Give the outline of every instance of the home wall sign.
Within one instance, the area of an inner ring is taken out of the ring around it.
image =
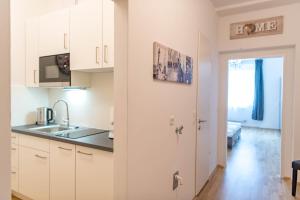
[[[180,52],[165,46],[157,42],[154,42],[153,47],[153,79],[156,80],[174,82],[185,84],[190,84],[192,83],[193,71],[193,61],[192,57],[181,54]]]
[[[244,22],[234,23],[230,25],[230,40],[237,39],[253,37],[264,36],[279,34],[282,34],[283,32],[284,19],[283,16],[277,16],[279,17],[275,17],[263,19],[248,21]]]

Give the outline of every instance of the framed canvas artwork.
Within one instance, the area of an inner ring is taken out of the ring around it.
[[[180,83],[185,84],[190,84],[192,83],[193,73],[193,61],[191,57],[184,55],[177,51],[173,49],[167,47],[157,42],[154,42],[153,47],[154,54],[153,55],[153,79],[163,81],[167,81]]]

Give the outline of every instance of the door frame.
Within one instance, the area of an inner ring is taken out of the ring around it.
[[[218,161],[219,165],[226,167],[227,163],[227,119],[228,109],[227,105],[228,101],[228,61],[231,59],[263,58],[282,57],[284,58],[283,75],[283,82],[282,105],[282,120],[281,143],[281,148],[280,173],[281,177],[290,177],[290,164],[292,160],[293,156],[293,136],[294,138],[293,129],[294,125],[293,118],[294,96],[294,74],[295,68],[294,64],[295,52],[295,46],[289,46],[287,47],[270,48],[251,50],[245,50],[226,52],[221,52],[219,60],[220,69],[219,80],[219,114],[218,118],[219,122],[218,135]]]

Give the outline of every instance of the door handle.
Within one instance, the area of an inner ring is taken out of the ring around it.
[[[37,154],[36,153],[35,157],[43,159],[47,159],[47,157],[41,156]]]
[[[77,151],[77,153],[85,155],[92,156],[94,154],[90,153],[86,153],[81,151]]]
[[[37,83],[36,78],[36,71],[38,70],[35,70],[33,71],[34,75],[34,84],[36,84]]]
[[[96,63],[99,64],[100,64],[99,53],[99,47],[96,47]]]
[[[203,123],[207,122],[207,120],[199,120],[198,123]]]
[[[67,40],[67,35],[69,34],[65,33],[64,34],[64,49],[68,49]]]
[[[72,151],[72,149],[61,147],[57,147],[60,149],[68,151]]]
[[[104,61],[107,65],[108,61],[108,45],[104,45]]]

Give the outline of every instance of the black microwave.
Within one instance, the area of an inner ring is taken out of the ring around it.
[[[63,54],[48,56],[40,57],[39,60],[39,86],[42,87],[67,87],[71,85],[71,80],[70,59],[70,55],[69,53],[67,54]]]

